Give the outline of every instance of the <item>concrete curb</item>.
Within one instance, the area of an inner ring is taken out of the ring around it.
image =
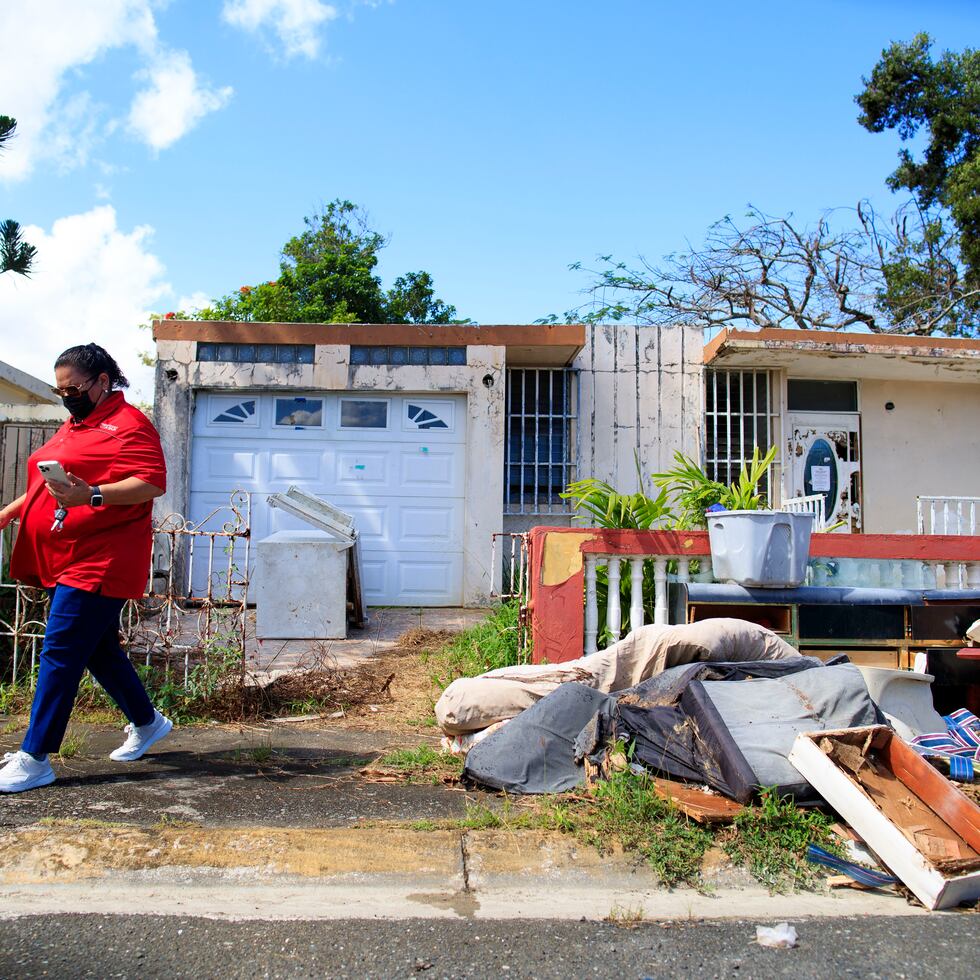
[[[319,829],[162,827],[148,829],[119,825],[68,824],[26,827],[0,834],[0,917],[63,912],[187,915],[226,919],[329,919],[354,918],[603,919],[608,917],[662,919],[927,914],[895,894],[851,891],[774,896],[736,870],[719,871],[704,893],[685,887],[663,889],[651,869],[619,851],[604,856],[562,834],[536,831],[420,831],[391,827]]]

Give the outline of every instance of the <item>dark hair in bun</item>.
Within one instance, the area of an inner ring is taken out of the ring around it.
[[[112,389],[129,387],[129,382],[111,355],[102,347],[93,343],[84,345],[72,347],[64,351],[57,359],[54,365],[55,369],[65,366],[73,367],[93,378],[103,373],[108,375]]]

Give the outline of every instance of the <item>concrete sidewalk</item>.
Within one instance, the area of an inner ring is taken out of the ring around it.
[[[254,610],[249,613],[248,637],[245,650],[246,660],[253,670],[278,672],[308,665],[315,659],[324,659],[339,667],[353,666],[397,645],[397,640],[407,631],[415,629],[462,631],[482,621],[490,613],[489,609],[455,607],[447,608],[417,607],[373,607],[368,610],[369,622],[363,629],[350,629],[348,639],[315,641],[305,640],[259,640],[255,638]]]
[[[445,918],[603,919],[620,911],[652,918],[920,914],[899,896],[849,891],[773,897],[744,873],[719,862],[707,879],[711,890],[663,889],[649,866],[617,851],[604,855],[566,835],[537,831],[420,830],[421,823],[465,815],[467,800],[499,807],[500,797],[446,786],[370,783],[358,771],[380,753],[398,746],[417,745],[420,739],[308,725],[284,725],[195,727],[178,730],[141,762],[111,763],[106,753],[120,741],[120,732],[100,727],[84,727],[84,746],[77,757],[53,763],[60,779],[53,786],[0,799],[0,916],[79,911],[117,914],[139,912],[232,919]],[[2,749],[16,748],[17,734],[10,732],[0,738]]]

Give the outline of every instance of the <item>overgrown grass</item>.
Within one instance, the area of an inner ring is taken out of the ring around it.
[[[770,789],[763,792],[758,803],[747,807],[731,826],[715,828],[699,825],[654,791],[655,778],[620,768],[594,787],[590,794],[548,796],[518,803],[506,796],[500,804],[468,803],[465,816],[441,821],[420,821],[410,826],[418,830],[547,830],[569,834],[607,854],[617,846],[644,859],[667,887],[683,882],[703,890],[702,867],[707,850],[721,845],[736,864],[745,865],[752,875],[774,892],[813,887],[824,874],[805,860],[806,847],[814,842],[838,854],[841,848],[831,830],[832,819],[817,810],[797,808],[790,798],[781,798]],[[419,752],[412,758],[422,765],[431,755]],[[436,764],[447,758],[433,752]]]
[[[519,661],[519,608],[517,602],[507,602],[495,610],[483,621],[457,634],[438,650],[430,652],[430,663],[434,669],[433,680],[441,690],[458,678],[475,676],[497,668],[516,665]]]
[[[790,797],[781,797],[771,788],[762,793],[758,804],[747,808],[738,816],[723,841],[724,849],[736,863],[747,865],[754,877],[775,892],[791,887],[810,887],[823,875],[805,857],[807,845],[815,843],[836,853],[840,853],[840,845],[831,829],[832,819],[818,810],[798,808]]]
[[[462,771],[463,761],[461,757],[440,752],[428,745],[422,744],[415,748],[395,750],[380,757],[375,764],[383,768],[399,770],[408,782],[418,782],[434,784],[458,778]]]

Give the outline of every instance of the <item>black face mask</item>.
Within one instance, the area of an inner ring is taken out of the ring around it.
[[[74,396],[63,396],[62,401],[64,406],[75,419],[81,420],[87,417],[95,408],[96,404],[92,402],[87,391]]]

